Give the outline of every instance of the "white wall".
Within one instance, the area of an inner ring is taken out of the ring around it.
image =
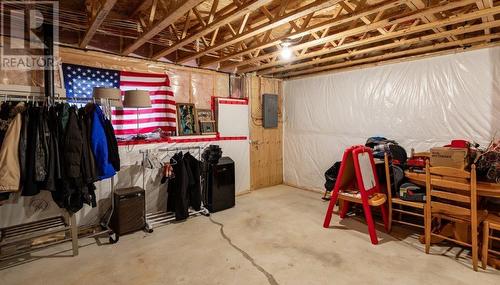
[[[397,140],[409,152],[412,147],[419,151],[446,144],[452,139],[463,139],[472,140],[484,145],[488,143],[495,133],[500,137],[500,47],[497,47],[414,61],[295,80],[285,82],[284,106],[286,115],[284,131],[284,181],[289,184],[311,189],[323,189],[324,171],[336,161],[341,159],[344,148],[356,144],[364,144],[367,138],[378,135]]]
[[[163,143],[119,147],[122,170],[114,177],[115,189],[136,186],[143,186],[141,162],[143,157],[139,150],[151,149],[154,155],[165,157],[166,152],[154,152],[161,148],[195,146],[199,146],[203,149],[211,144],[219,145],[223,152],[223,156],[230,156],[235,162],[235,174],[236,192],[241,193],[250,190],[250,176],[249,147],[248,140],[240,140],[236,141],[223,141],[188,143]],[[42,191],[38,195],[31,197],[22,197],[18,193],[12,194],[7,204],[0,206],[0,227],[9,226],[64,214],[62,210],[54,203],[49,192]],[[98,224],[103,214],[110,206],[111,178],[96,183],[96,194],[99,206],[95,208],[86,205],[76,214],[78,225]],[[166,184],[160,184],[161,176],[160,169],[146,169],[145,174],[146,204],[147,212],[155,212],[166,209],[166,194],[167,188]],[[35,205],[42,205],[47,206],[40,208]]]

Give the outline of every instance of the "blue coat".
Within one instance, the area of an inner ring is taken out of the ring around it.
[[[96,165],[98,170],[98,176],[100,180],[109,178],[115,175],[116,172],[113,166],[109,160],[109,152],[108,148],[107,139],[104,129],[104,116],[103,112],[99,106],[95,104],[95,108],[93,112],[93,115],[91,131],[91,147],[95,160]]]

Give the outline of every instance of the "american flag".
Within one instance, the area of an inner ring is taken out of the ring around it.
[[[76,65],[63,64],[64,81],[67,94],[67,97],[73,97],[92,98],[92,91],[94,87],[111,87],[120,88],[123,95],[126,90],[145,90],[149,91],[152,107],[139,109],[133,108],[113,108],[112,113],[112,121],[116,135],[145,134],[160,129],[164,131],[176,131],[176,106],[168,75],[109,70]],[[137,128],[137,115],[139,115],[139,128]]]

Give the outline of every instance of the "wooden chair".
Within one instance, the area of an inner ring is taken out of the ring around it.
[[[454,242],[460,245],[472,248],[472,257],[473,269],[477,272],[478,262],[478,221],[475,165],[473,164],[470,172],[454,168],[444,167],[430,167],[428,159],[426,165],[426,179],[425,234],[425,250],[427,254],[429,253],[431,240],[434,237]],[[436,217],[453,222],[461,222],[470,224],[471,232],[471,242],[458,240],[454,237],[450,237],[432,232],[432,219]]]
[[[494,230],[500,232],[500,216],[495,215],[490,213],[483,223],[483,231],[482,254],[482,266],[485,270],[487,265],[488,260],[488,256],[489,252],[493,253],[500,256],[500,252],[492,249],[490,249],[490,242],[493,240],[500,241],[500,238],[498,234],[495,237]]]
[[[419,228],[424,229],[423,223],[421,224],[412,223],[408,221],[402,221],[402,215],[408,215],[417,217],[422,218],[425,222],[425,203],[421,202],[407,201],[403,200],[398,197],[392,197],[389,159],[387,152],[384,156],[385,170],[386,183],[388,200],[389,216],[389,227],[388,231],[390,232],[392,228],[392,222],[396,222],[402,224]],[[397,212],[399,219],[393,219],[393,212]],[[399,208],[395,208],[396,204]],[[405,207],[405,209],[402,208]]]

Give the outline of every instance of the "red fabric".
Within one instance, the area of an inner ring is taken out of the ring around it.
[[[112,113],[112,122],[116,135],[145,134],[160,129],[164,131],[176,131],[176,104],[168,75],[162,74],[143,73],[122,71],[120,74],[120,88],[122,91],[122,95],[128,90],[147,90],[150,96],[152,107],[136,109],[137,108],[113,108]]]
[[[214,137],[194,138],[178,137],[180,138],[170,137],[153,140],[144,140],[122,141],[118,141],[118,145],[122,146],[131,145],[153,144],[156,143],[187,143],[204,142],[227,141],[236,141],[245,140],[249,139],[245,136],[235,137],[220,137],[218,134]]]

